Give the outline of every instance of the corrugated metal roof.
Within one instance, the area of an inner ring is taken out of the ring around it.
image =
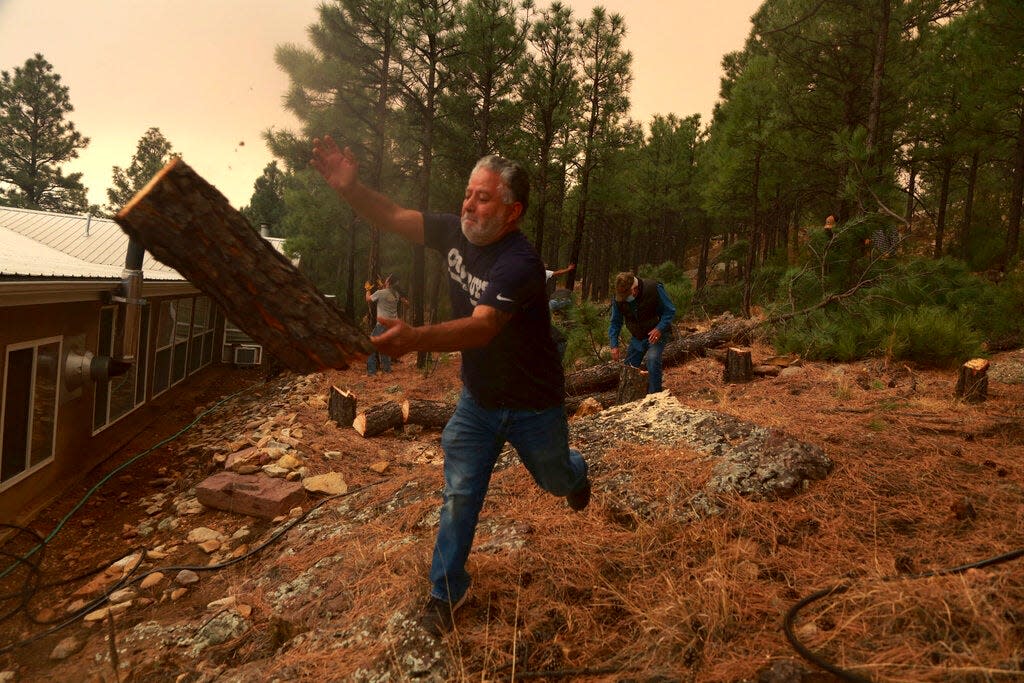
[[[0,206],[0,226],[52,248],[57,251],[92,264],[116,266],[123,269],[129,238],[113,220],[91,216],[63,214]],[[143,263],[143,271],[148,279],[181,279],[176,271],[156,260],[147,251]]]
[[[6,279],[12,276],[19,277],[56,277],[120,279],[122,268],[110,265],[90,263],[81,259],[73,257],[5,228],[0,227],[0,276]]]
[[[120,277],[124,266],[129,239],[117,223],[109,219],[83,215],[72,215],[9,207],[0,207],[0,278],[9,279],[13,276],[58,278],[63,277],[107,277],[107,269],[91,270],[87,266],[114,268],[114,277]],[[179,273],[152,257],[147,250],[143,262],[144,279],[176,281],[185,280]],[[263,237],[279,252],[284,253],[284,238]]]

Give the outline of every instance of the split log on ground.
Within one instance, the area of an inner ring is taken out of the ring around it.
[[[393,428],[400,428],[403,424],[403,415],[402,408],[398,403],[390,401],[358,414],[353,421],[352,426],[360,435],[367,438],[375,436]]]
[[[607,408],[617,404],[618,390],[589,395],[571,396],[566,397],[565,404],[567,415],[575,415],[582,403],[589,398],[593,398],[599,402],[603,408]]]
[[[978,402],[985,401],[987,397],[988,379],[987,372],[990,364],[988,360],[977,358],[965,362],[960,369],[955,392],[957,396],[969,402]]]
[[[752,375],[762,377],[773,377],[778,376],[783,368],[777,365],[757,365],[752,367],[751,371]]]
[[[336,386],[332,386],[330,392],[328,408],[328,415],[338,426],[347,426],[352,424],[355,419],[357,412],[357,400],[355,395]]]
[[[692,357],[706,355],[709,349],[729,343],[734,343],[744,341],[757,323],[750,320],[723,315],[718,322],[705,332],[691,335],[667,344],[662,355],[663,366],[668,366],[681,363]],[[610,389],[616,386],[619,374],[619,364],[614,361],[568,374],[566,378],[566,394],[571,395],[585,395]]]
[[[631,402],[643,397],[647,394],[649,374],[645,369],[634,367],[624,363],[620,367],[615,403],[620,404]]]
[[[285,256],[272,247],[221,194],[178,158],[171,160],[114,218],[124,231],[161,262],[172,267],[215,301],[229,318],[287,368],[300,374],[330,368],[346,369],[349,363],[373,351],[367,336],[348,321]]]
[[[404,423],[413,424],[426,428],[439,430],[444,428],[454,412],[455,406],[449,402],[419,399],[409,399],[404,402],[401,407]]]
[[[728,383],[734,383],[747,382],[752,379],[752,350],[748,348],[729,347],[726,353],[726,359],[723,372],[723,382]]]

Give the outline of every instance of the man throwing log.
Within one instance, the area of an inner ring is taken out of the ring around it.
[[[370,339],[379,352],[395,357],[414,351],[461,352],[463,388],[455,411],[442,434],[445,488],[430,572],[431,590],[420,622],[427,632],[438,637],[452,629],[454,611],[464,603],[472,579],[465,567],[493,468],[506,441],[511,444],[540,488],[554,495],[566,497],[570,509],[584,510],[591,496],[586,462],[578,452],[569,448],[562,367],[551,335],[543,263],[518,226],[528,206],[529,182],[526,172],[516,163],[495,155],[480,158],[468,179],[461,215],[425,213],[400,206],[358,181],[358,163],[349,148],[340,149],[329,136],[314,140],[312,164],[353,211],[373,225],[439,251],[447,263],[453,320],[414,328],[399,320],[380,320],[386,331]]]

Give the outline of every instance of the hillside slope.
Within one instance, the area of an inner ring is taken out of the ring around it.
[[[536,487],[510,450],[495,473],[469,564],[475,582],[452,635],[436,644],[416,629],[414,615],[423,599],[442,482],[438,432],[413,428],[366,439],[327,420],[326,393],[332,384],[354,391],[361,408],[411,397],[453,400],[458,389],[458,361],[447,358],[425,374],[402,362],[391,376],[368,378],[357,372],[282,376],[252,385],[218,406],[211,395],[174,398],[185,410],[173,411],[32,525],[45,536],[101,476],[198,416],[193,426],[107,479],[49,543],[41,562],[41,584],[52,584],[128,556],[123,572],[40,589],[19,610],[24,568],[2,579],[10,616],[2,625],[0,668],[25,681],[383,681],[387,680],[836,681],[798,657],[782,630],[784,615],[800,597],[846,581],[843,591],[806,607],[793,624],[798,638],[829,662],[878,681],[1012,680],[1024,676],[1024,567],[1020,559],[949,576],[907,578],[1008,553],[1024,544],[1024,351],[994,357],[988,402],[971,405],[953,400],[956,373],[872,361],[843,365],[804,363],[782,377],[723,387],[719,363],[702,358],[666,370],[665,387],[681,406],[722,413],[820,447],[835,467],[782,500],[758,500],[706,491],[715,458],[678,435],[652,429],[653,440],[641,437],[650,414],[626,427],[606,414],[573,421],[573,439],[592,463],[595,493],[589,509],[577,515]],[[222,467],[223,456],[253,445],[293,457],[306,476],[337,471],[349,487],[343,496],[310,495],[292,517],[274,522],[205,508],[194,501],[194,486]],[[119,581],[133,593],[113,617],[86,622],[68,608],[92,610],[88,602]],[[14,645],[45,631],[29,619],[70,624],[27,645]],[[258,379],[225,368],[225,387]],[[192,567],[197,583],[174,583],[180,567]],[[210,529],[216,542],[201,549],[198,528]],[[19,553],[32,544],[23,537],[5,550]],[[770,349],[755,347],[755,358],[770,355]]]

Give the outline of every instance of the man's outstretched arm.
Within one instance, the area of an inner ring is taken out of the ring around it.
[[[388,329],[380,335],[370,339],[379,351],[393,357],[397,357],[412,351],[433,351],[438,352],[459,351],[486,346],[510,319],[512,314],[481,304],[475,307],[471,316],[426,326],[412,327],[399,320],[381,319],[380,322]]]
[[[311,163],[341,199],[348,203],[359,216],[377,228],[395,233],[414,243],[424,244],[424,221],[422,212],[400,206],[384,195],[362,184],[358,177],[358,162],[349,148],[340,149],[330,136],[314,139]]]

